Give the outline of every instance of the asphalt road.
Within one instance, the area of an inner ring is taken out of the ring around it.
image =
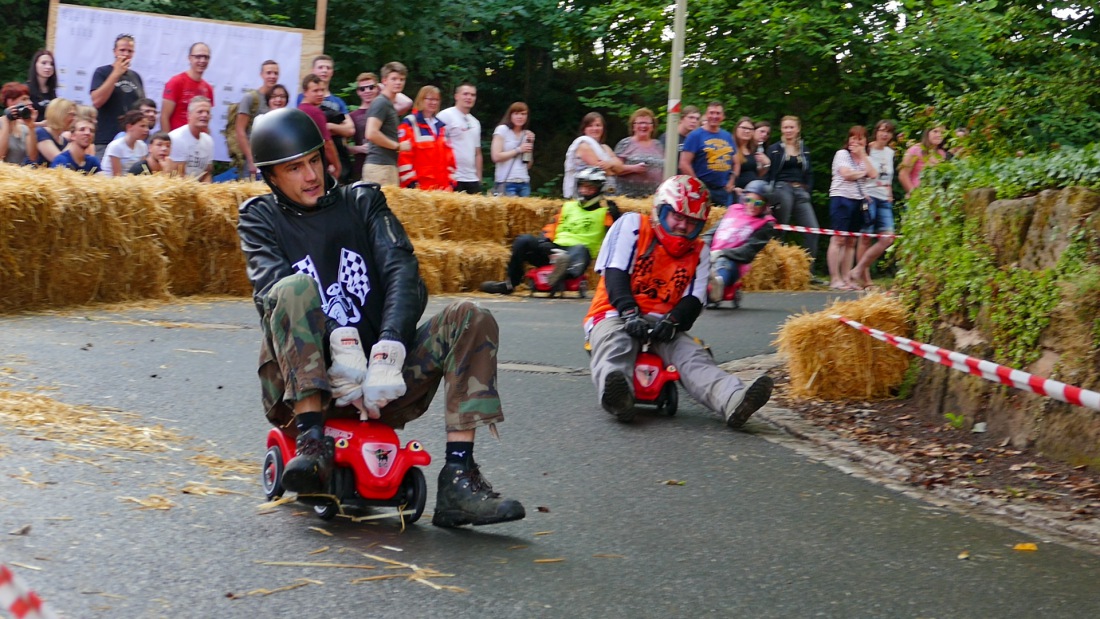
[[[188,302],[144,308],[10,317],[0,320],[0,382],[6,391],[40,392],[58,402],[112,409],[87,413],[82,425],[55,427],[16,418],[9,396],[0,410],[0,557],[65,617],[307,617],[311,619],[359,617],[1090,617],[1100,615],[1100,556],[924,503],[881,486],[845,474],[786,446],[773,427],[757,420],[735,433],[681,392],[681,410],[674,419],[644,413],[634,425],[620,425],[598,407],[581,348],[584,301],[485,299],[502,326],[500,386],[508,419],[500,426],[502,441],[479,434],[476,457],[496,489],[525,503],[527,519],[491,527],[444,530],[430,526],[430,516],[403,531],[392,521],[324,523],[298,504],[265,509],[258,478],[267,426],[259,407],[254,368],[259,338],[256,313],[249,301]],[[706,313],[695,330],[723,361],[769,352],[776,328],[791,313],[822,308],[826,293],[747,294],[743,309]],[[421,440],[429,452],[441,456],[444,440],[439,403],[400,435]],[[240,461],[245,469],[220,480],[195,458],[202,455]],[[162,451],[135,451],[105,442],[150,437]],[[410,570],[363,554],[452,575],[409,580]],[[24,407],[45,410],[42,421],[62,418],[65,408],[45,402]],[[438,460],[426,469],[432,509]],[[169,509],[143,509],[158,497],[171,501]],[[1012,550],[1020,541],[1037,543],[1034,553]],[[144,429],[159,425],[176,433],[166,437]],[[193,481],[207,492],[181,493]],[[352,582],[371,575],[403,577]]]

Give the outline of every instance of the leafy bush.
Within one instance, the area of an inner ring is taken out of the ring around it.
[[[995,190],[997,199],[1014,199],[1046,189],[1078,186],[1100,189],[1100,143],[1081,148],[1065,148],[1018,158],[976,156],[953,161],[925,170],[920,187],[913,192],[902,240],[899,246],[900,269],[894,284],[912,311],[916,339],[929,340],[936,326],[944,322],[965,327],[979,326],[990,338],[996,362],[1019,368],[1032,362],[1040,356],[1039,338],[1050,323],[1050,313],[1064,296],[1089,298],[1086,290],[1100,289],[1100,240],[1091,232],[1078,230],[1055,268],[1032,271],[1013,266],[998,267],[993,259],[993,252],[983,236],[981,218],[967,212],[965,202],[968,191],[987,187]],[[1100,319],[1092,330],[1096,345],[1100,343]]]

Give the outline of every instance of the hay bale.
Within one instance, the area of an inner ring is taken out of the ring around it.
[[[910,334],[905,308],[900,301],[884,294],[872,294],[853,301],[837,301],[821,312],[800,314],[790,317],[781,328],[775,343],[787,359],[791,394],[796,397],[830,400],[860,399],[864,400],[887,399],[901,382],[913,356],[844,324],[832,317],[839,314],[873,328],[904,337]]]
[[[383,192],[387,199],[387,203],[412,240],[423,239],[440,239],[442,225],[440,210],[440,203],[446,203],[446,196],[455,195],[448,192],[426,191],[396,187],[383,187]]]
[[[430,294],[467,292],[473,290],[483,281],[500,279],[510,256],[510,250],[494,242],[467,242],[435,241],[422,239],[414,241],[414,250],[419,262],[421,276],[424,280]]]
[[[792,290],[804,290],[808,289],[811,276],[810,271],[811,260],[809,254],[801,247],[782,244],[773,238],[755,257],[750,271],[745,277],[743,284],[745,291]]]

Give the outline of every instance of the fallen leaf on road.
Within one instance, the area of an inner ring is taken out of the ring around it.
[[[542,536],[549,535],[554,533],[554,531],[541,531],[533,533],[536,536]]]
[[[1013,548],[1013,550],[1022,551],[1036,551],[1039,549],[1035,543],[1017,543]]]
[[[326,536],[332,536],[334,535],[330,532],[326,530],[319,527],[308,527],[309,530],[312,530],[320,533]]]
[[[686,485],[686,482],[681,480],[673,480],[669,479],[671,480],[665,480],[657,483],[664,485],[677,486],[682,486]]]
[[[32,525],[28,524],[18,528],[9,532],[9,535],[27,535],[31,531]]]
[[[312,551],[306,554],[312,555],[319,554],[326,552],[330,549],[330,546],[326,546]]]
[[[548,559],[535,559],[534,562],[542,564],[547,563],[558,563],[566,561],[564,558],[550,558]]]
[[[970,558],[970,554],[969,551],[963,551],[958,554],[957,558],[961,560],[966,560]]]
[[[536,508],[538,512],[545,513],[549,513],[551,508],[543,506],[539,506]]]

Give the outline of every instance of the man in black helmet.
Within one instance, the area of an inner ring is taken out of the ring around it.
[[[441,381],[445,384],[447,445],[444,465],[440,473],[433,524],[446,527],[489,524],[524,518],[523,505],[493,492],[472,458],[475,429],[485,425],[495,434],[495,424],[503,419],[496,383],[497,324],[489,312],[471,301],[454,302],[417,328],[428,299],[410,241],[376,184],[361,183],[340,187],[327,173],[321,133],[306,113],[286,107],[257,118],[250,140],[254,159],[272,193],[250,199],[241,205],[238,226],[264,334],[258,370],[268,420],[297,434],[296,456],[285,466],[283,486],[301,495],[328,494],[334,449],[333,438],[325,435],[324,418],[346,416],[377,419],[399,430],[426,411]]]

